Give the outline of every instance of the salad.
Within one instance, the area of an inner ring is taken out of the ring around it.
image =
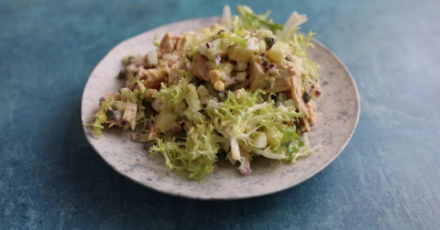
[[[190,179],[199,181],[215,170],[215,162],[220,158],[229,160],[232,165],[238,165],[239,172],[244,175],[251,175],[251,158],[262,157],[291,163],[319,150],[320,146],[311,147],[306,134],[317,120],[316,103],[322,95],[317,73],[318,65],[309,59],[307,52],[313,33],[306,35],[297,32],[300,25],[308,20],[306,16],[293,12],[284,26],[269,19],[269,11],[262,15],[254,13],[248,6],[237,6],[238,16],[231,16],[230,9],[227,5],[223,11],[221,22],[195,32],[189,31],[179,35],[172,35],[168,33],[160,40],[156,36],[154,40],[157,49],[150,51],[144,56],[130,55],[122,59],[124,67],[117,78],[126,82],[126,86],[117,92],[109,93],[99,99],[99,109],[94,116],[94,122],[85,125],[92,127],[95,135],[99,137],[105,124],[125,130],[132,130],[132,140],[143,143],[150,154],[162,154],[169,169],[187,173]]]

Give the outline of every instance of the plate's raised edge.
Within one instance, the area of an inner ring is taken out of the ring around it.
[[[360,101],[359,92],[356,84],[353,77],[343,62],[323,44],[312,38],[312,41],[323,48],[327,52],[334,56],[336,60],[340,63],[349,76],[352,84],[354,85],[356,95],[357,107],[356,121],[350,136],[336,155],[318,170],[314,173],[300,181],[295,185],[278,190],[256,195],[245,196],[241,197],[203,197],[189,196],[182,194],[178,193],[174,193],[167,190],[162,190],[145,184],[132,178],[116,168],[105,159],[90,142],[90,138],[94,138],[87,133],[88,128],[83,126],[84,133],[87,139],[92,147],[105,162],[112,168],[120,174],[129,179],[141,185],[156,191],[166,194],[179,197],[183,197],[198,200],[231,200],[246,199],[265,196],[280,192],[291,188],[299,185],[311,178],[320,172],[333,162],[340,154],[345,148],[351,139],[355,131],[359,121],[361,107],[360,106]],[[81,111],[81,120],[83,125],[86,121],[83,120],[83,106],[85,93],[85,89],[86,89],[91,77],[97,68],[101,63],[112,51],[116,49],[122,44],[152,30],[159,29],[163,27],[167,27],[176,24],[187,22],[203,20],[211,20],[215,21],[220,19],[220,17],[211,17],[207,18],[200,18],[185,20],[177,22],[167,24],[157,27],[151,29],[142,33],[129,38],[121,42],[110,50],[101,60],[95,67],[91,73],[85,85],[82,96]]]
[[[323,48],[326,52],[330,53],[342,66],[344,69],[348,74],[350,78],[351,82],[354,86],[355,91],[356,95],[357,107],[356,120],[352,131],[351,132],[349,137],[345,142],[337,154],[330,160],[318,170],[314,173],[298,182],[297,184],[280,190],[271,192],[269,193],[252,196],[246,197],[244,198],[250,198],[263,196],[272,194],[286,190],[294,187],[299,185],[318,174],[319,173],[331,164],[341,153],[346,147],[350,141],[357,127],[359,121],[361,108],[360,105],[360,98],[358,89],[353,77],[346,66],[345,65],[339,58],[324,45],[320,42],[319,42],[315,39],[312,38],[312,41]]]
[[[299,185],[318,174],[332,163],[341,153],[345,149],[352,137],[355,131],[359,121],[361,108],[360,105],[360,98],[358,89],[353,77],[343,62],[332,52],[324,45],[320,42],[315,39],[311,39],[314,43],[320,46],[327,52],[331,54],[341,65],[348,74],[350,78],[351,82],[354,86],[355,91],[356,95],[357,107],[356,120],[352,131],[349,137],[345,142],[337,154],[330,160],[318,170],[314,173],[303,179],[293,186],[278,190],[269,192],[262,194],[254,195],[243,197],[236,198],[216,199],[197,198],[197,199],[210,200],[231,200],[246,199],[265,196],[273,194],[284,191]]]

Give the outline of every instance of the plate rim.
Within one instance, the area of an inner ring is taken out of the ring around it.
[[[151,31],[165,27],[172,26],[173,24],[186,23],[193,21],[210,20],[220,19],[219,15],[214,17],[198,18],[177,21],[158,26],[138,34],[125,39],[112,48],[103,56],[90,73],[88,78],[84,86],[81,101],[81,118],[84,134],[89,144],[98,155],[114,170],[118,173],[134,182],[154,191],[169,195],[197,200],[234,200],[247,199],[265,196],[273,194],[290,189],[303,183],[321,172],[326,168],[343,152],[355,133],[359,121],[361,110],[361,103],[358,88],[352,75],[346,66],[337,55],[330,51],[325,45],[313,38],[312,39],[313,42],[321,47],[336,59],[343,68],[343,69],[348,75],[350,81],[354,87],[357,105],[355,117],[355,122],[352,130],[349,135],[349,137],[343,144],[339,152],[332,157],[328,162],[324,164],[315,172],[306,176],[297,183],[295,185],[289,186],[279,190],[275,190],[258,194],[253,194],[248,196],[226,197],[205,197],[191,196],[177,192],[175,192],[168,190],[159,189],[150,185],[145,184],[131,177],[121,170],[119,170],[106,159],[95,147],[91,142],[89,138],[93,138],[88,133],[88,127],[83,126],[86,121],[83,120],[83,106],[85,99],[85,94],[87,86],[90,82],[92,75],[98,67],[109,54],[114,50],[127,41],[133,39]]]

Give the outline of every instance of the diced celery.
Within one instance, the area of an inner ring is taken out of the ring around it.
[[[125,102],[129,100],[130,90],[127,88],[122,88],[121,91],[121,100]]]
[[[184,115],[190,120],[197,123],[201,123],[205,118],[205,116],[199,112],[195,112],[191,111],[189,108],[184,111]]]
[[[188,92],[186,96],[185,97],[186,103],[187,101],[188,106],[191,111],[196,112],[200,110],[201,108],[201,104],[199,98],[199,97],[195,88],[194,85],[191,84],[187,86]]]
[[[275,127],[268,127],[265,129],[265,133],[267,138],[267,143],[272,146],[278,146],[280,145],[280,141],[283,135],[281,131],[280,131]]]
[[[180,103],[174,107],[174,111],[178,116],[182,117],[184,112],[185,111],[187,107],[185,103],[183,102],[181,103]]]
[[[174,124],[177,117],[176,116],[172,111],[163,111],[157,115],[155,124],[158,129],[163,132],[165,132],[169,130]]]

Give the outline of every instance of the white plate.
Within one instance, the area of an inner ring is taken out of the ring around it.
[[[119,173],[141,184],[158,191],[169,194],[199,199],[236,199],[254,197],[274,193],[294,186],[312,177],[331,163],[345,147],[353,134],[359,118],[360,107],[359,98],[356,86],[352,77],[341,61],[337,58],[321,44],[314,40],[315,48],[310,50],[311,59],[319,63],[321,84],[324,97],[318,104],[318,122],[313,126],[309,136],[312,145],[321,144],[322,148],[319,152],[299,161],[295,164],[287,164],[272,160],[257,157],[251,164],[253,171],[251,175],[246,177],[239,174],[236,166],[231,166],[225,159],[219,159],[216,170],[205,178],[201,183],[189,180],[185,174],[180,175],[167,169],[162,157],[148,154],[142,149],[142,144],[131,141],[129,132],[123,132],[119,129],[104,129],[102,137],[98,139],[91,136],[91,128],[84,128],[88,141],[102,158]],[[82,100],[82,120],[84,124],[90,122],[90,116],[94,114],[98,108],[98,99],[108,92],[115,92],[123,86],[123,82],[116,79],[118,72],[122,69],[121,58],[130,54],[144,55],[149,51],[154,49],[153,38],[157,33],[160,39],[166,32],[178,35],[185,31],[194,30],[209,26],[220,19],[216,17],[205,19],[196,19],[169,24],[146,32],[124,41],[111,50],[100,62],[92,72],[85,87]]]

